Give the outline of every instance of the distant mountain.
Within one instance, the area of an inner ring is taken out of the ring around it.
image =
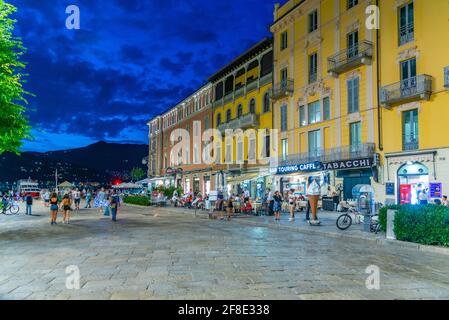
[[[130,170],[135,167],[144,167],[141,160],[148,155],[148,146],[143,144],[125,144],[107,143],[102,141],[97,143],[81,148],[41,153],[37,152],[25,152],[19,156],[9,153],[0,155],[0,182],[7,182],[12,183],[20,179],[25,179],[30,178],[44,182],[51,182],[55,180],[55,170],[58,169],[59,181],[66,180],[73,182],[108,182],[115,178],[125,180],[129,179]]]

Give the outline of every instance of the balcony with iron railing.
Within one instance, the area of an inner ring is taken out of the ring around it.
[[[403,45],[410,42],[414,41],[414,22],[413,22],[399,28],[399,45]]]
[[[388,108],[396,104],[404,103],[412,101],[421,100],[430,100],[432,92],[432,77],[428,75],[418,75],[418,76],[406,79],[396,83],[382,87],[380,94],[380,101],[381,105]]]
[[[270,71],[270,73],[265,75],[261,77],[259,83],[260,81],[260,86],[263,86],[267,84],[272,82],[272,74]]]
[[[254,90],[258,89],[264,85],[272,82],[272,72],[263,76],[259,78],[252,78],[247,80],[246,84],[241,85],[236,87],[235,90],[226,93],[224,97],[220,98],[213,102],[213,107],[219,107],[236,99],[243,96],[247,93]]]
[[[364,41],[354,46],[348,48],[328,58],[328,72],[334,76],[338,76],[338,75],[361,65],[370,65],[372,61],[373,53],[373,43],[368,41]]]
[[[246,92],[249,92],[258,88],[258,79],[256,78],[257,79],[252,79],[248,80],[247,84],[246,85]]]
[[[326,149],[319,149],[315,151],[299,154],[289,155],[285,160],[279,159],[279,166],[298,165],[296,164],[315,162],[324,162],[341,161],[357,159],[369,158],[374,156],[375,152],[375,143],[366,143],[364,144],[360,144],[349,146]]]
[[[419,148],[419,139],[418,135],[414,134],[409,134],[411,135],[404,135],[403,138],[403,151],[411,151],[418,150]]]
[[[245,93],[245,86],[239,86],[241,87],[237,88],[236,89],[234,92],[234,99],[236,99],[244,95]]]
[[[233,101],[234,97],[234,93],[232,92],[227,93],[224,97],[224,104],[228,103],[232,101]]]
[[[293,95],[294,91],[294,81],[291,79],[283,81],[279,83],[275,84],[272,90],[272,96],[271,94],[272,99],[276,100],[287,97]]]
[[[220,124],[217,128],[218,130],[222,132],[223,136],[225,134],[225,130],[231,129],[232,130],[240,129],[244,130],[250,128],[255,128],[259,126],[259,115],[251,113],[242,116],[238,118],[233,119],[228,122]]]

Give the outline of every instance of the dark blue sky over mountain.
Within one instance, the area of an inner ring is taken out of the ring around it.
[[[208,77],[246,49],[266,36],[270,36],[269,25],[272,21],[274,0],[191,0],[187,1],[167,0],[7,0],[18,8],[16,34],[21,36],[28,53],[23,58],[28,64],[26,89],[34,93],[36,97],[29,97],[30,117],[35,139],[25,144],[24,150],[46,151],[82,146],[100,140],[124,143],[148,143],[147,121],[154,115],[159,114],[185,97],[206,82]],[[65,28],[66,6],[76,4],[81,10],[81,30],[69,30]]]

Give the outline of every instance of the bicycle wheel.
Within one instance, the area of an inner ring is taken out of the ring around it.
[[[9,206],[7,206],[5,210],[4,209],[3,214],[7,215],[11,215],[15,214],[11,211],[11,207]]]
[[[341,215],[337,220],[336,224],[338,229],[343,230],[347,230],[352,224],[352,218],[347,214],[343,214],[345,215]]]
[[[17,214],[19,212],[20,208],[18,205],[12,205],[11,207],[10,205],[9,211],[13,214]]]

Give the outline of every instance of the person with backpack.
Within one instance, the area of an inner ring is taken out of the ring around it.
[[[120,206],[120,198],[116,191],[113,191],[110,201],[110,209],[112,217],[112,221],[116,222],[117,220],[117,216],[118,210]]]
[[[71,207],[71,200],[69,194],[65,194],[63,198],[61,204],[61,205],[63,212],[63,223],[65,224],[69,224],[70,222],[70,211],[72,210]]]
[[[26,215],[32,215],[32,208],[33,202],[33,198],[30,193],[28,193],[25,199],[26,201]]]
[[[58,203],[59,205],[58,196],[55,192],[51,195],[49,203],[50,204],[51,220],[51,225],[56,225],[57,215],[59,208]]]
[[[274,201],[273,212],[274,210],[275,217],[275,221],[280,221],[281,219],[282,200],[282,196],[280,195],[279,191],[276,191],[273,197]]]

